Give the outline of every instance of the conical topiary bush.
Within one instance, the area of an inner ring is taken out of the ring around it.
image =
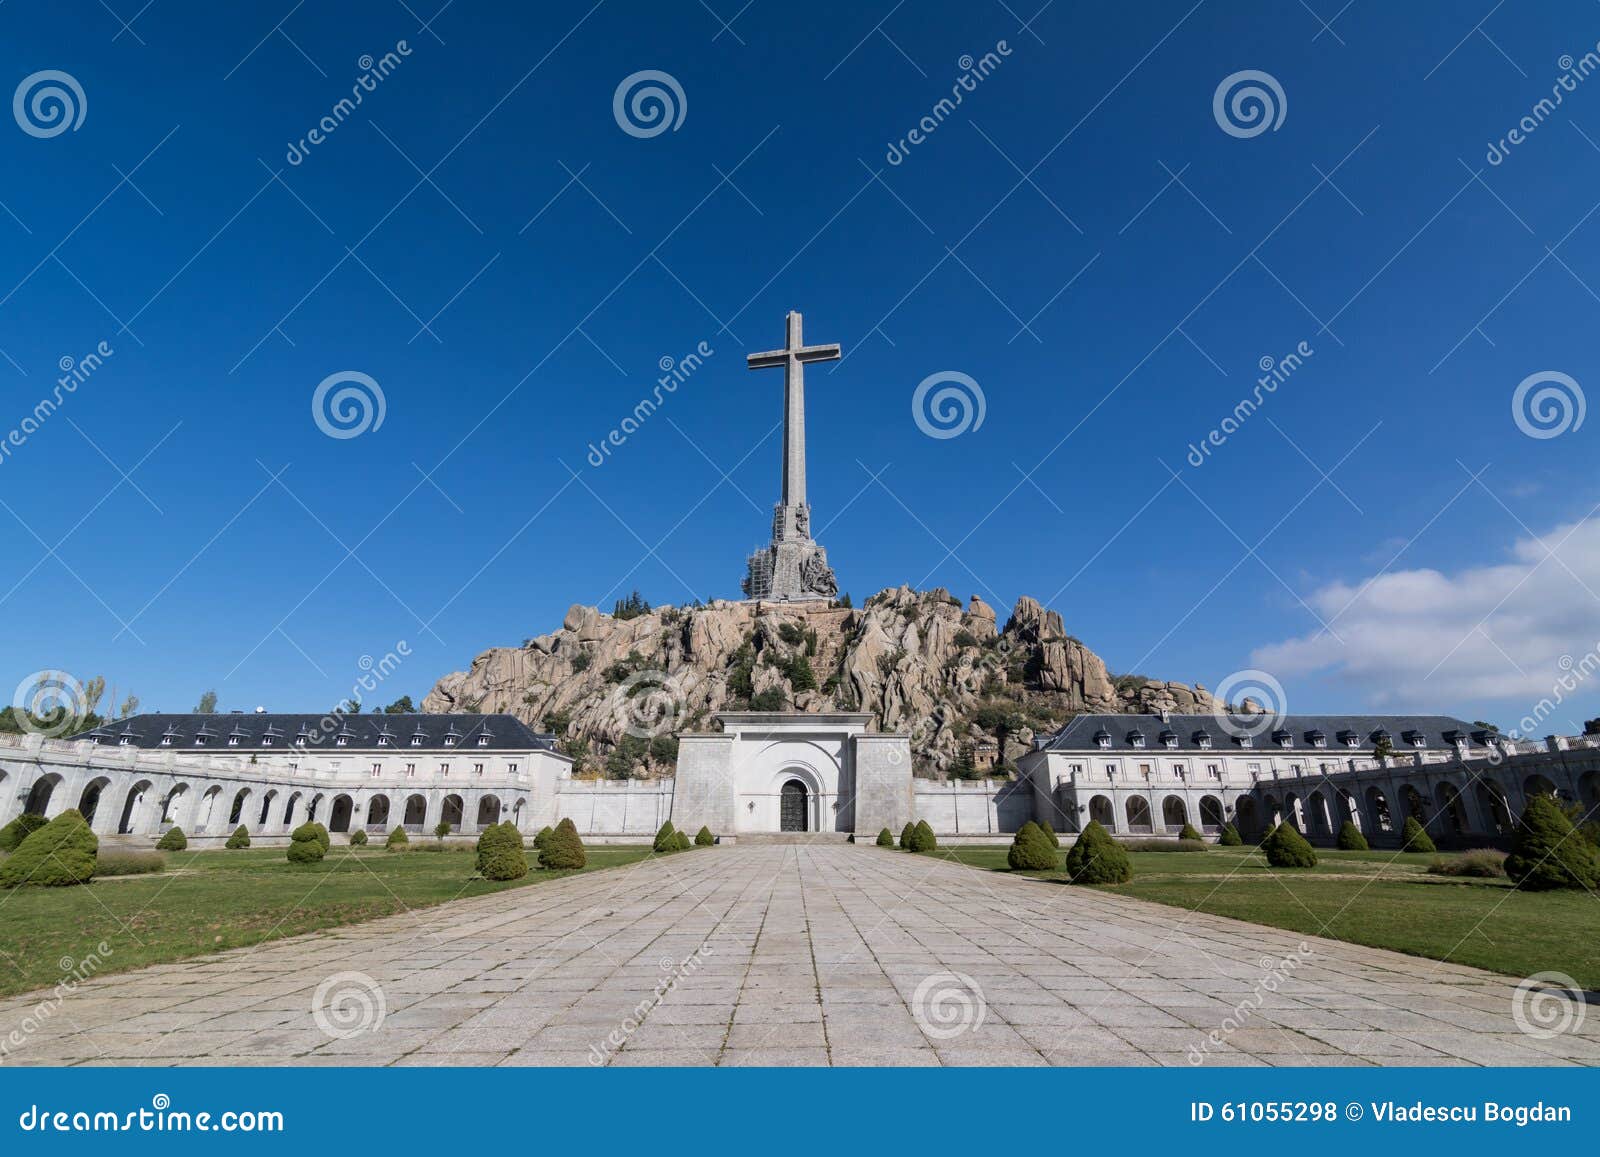
[[[96,867],[98,840],[77,809],[67,809],[44,825],[33,830],[0,865],[0,888],[13,888],[23,885],[62,886],[86,883],[92,878]]]
[[[0,851],[10,852],[16,850],[26,837],[49,822],[43,815],[25,813],[18,816],[0,829]]]
[[[1223,827],[1218,842],[1220,846],[1236,847],[1243,846],[1243,840],[1234,824],[1228,824]]]
[[[1573,826],[1559,804],[1548,795],[1537,795],[1530,798],[1514,830],[1512,848],[1504,863],[1506,874],[1521,891],[1536,891],[1576,888],[1593,890],[1600,885],[1600,856]]]
[[[1061,845],[1059,837],[1049,820],[1039,821],[1038,825],[1043,835],[1049,840],[1052,847],[1058,849]]]
[[[185,850],[188,844],[187,838],[181,827],[175,825],[167,830],[157,842],[156,849],[163,851],[180,851]]]
[[[898,846],[902,850],[911,851],[915,826],[912,822],[907,822],[902,829],[899,837]]]
[[[1203,842],[1204,836],[1189,823],[1185,822],[1182,826],[1178,838],[1182,841],[1186,841]]]
[[[1271,866],[1282,868],[1308,868],[1317,865],[1317,855],[1309,843],[1290,823],[1282,822],[1272,830],[1260,845]]]
[[[876,847],[893,848],[895,844],[895,840],[889,828],[885,827],[880,830],[876,842]]]
[[[391,851],[398,850],[405,850],[409,843],[409,836],[404,827],[397,825],[389,831],[385,843],[386,849]]]
[[[1402,835],[1404,852],[1435,853],[1437,849],[1422,824],[1413,816],[1408,816],[1404,822]]]
[[[911,850],[919,853],[931,851],[937,849],[937,839],[930,825],[924,820],[919,820],[914,827]]]
[[[1340,850],[1353,851],[1362,851],[1369,850],[1370,844],[1352,820],[1346,820],[1341,826],[1336,841],[1336,845]]]
[[[1059,866],[1057,850],[1042,825],[1030,820],[1019,829],[1008,852],[1007,862],[1010,869],[1018,871],[1051,871]]]
[[[241,849],[251,847],[250,835],[245,825],[240,824],[230,836],[224,845],[226,849]]]
[[[656,834],[653,844],[653,850],[657,853],[663,853],[677,850],[674,828],[670,821],[666,821],[661,826]]]
[[[487,880],[504,881],[520,879],[529,872],[522,835],[511,821],[501,823],[489,826],[480,836],[477,846],[477,870]]]
[[[550,826],[546,824],[535,836],[533,842],[534,848],[539,851],[542,851],[546,843],[553,833],[554,829]]]
[[[349,833],[348,843],[352,846],[364,846],[368,844],[369,838],[367,831],[363,828],[358,828]]]
[[[707,847],[715,845],[715,837],[708,827],[703,825],[696,834],[694,838],[694,845],[702,847]]]
[[[1091,820],[1067,854],[1065,868],[1073,884],[1115,884],[1125,882],[1132,878],[1132,864],[1127,852],[1097,821]]]
[[[553,831],[539,855],[540,866],[548,869],[567,870],[582,869],[586,864],[586,854],[575,826],[570,819],[563,819]]]

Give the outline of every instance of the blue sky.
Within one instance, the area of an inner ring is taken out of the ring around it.
[[[780,344],[785,310],[803,310],[809,340],[843,342],[847,358],[809,373],[810,501],[842,586],[857,598],[899,582],[980,595],[1003,610],[1024,593],[1047,601],[1114,669],[1208,684],[1257,666],[1281,681],[1291,710],[1420,709],[1514,723],[1600,640],[1595,419],[1553,437],[1528,437],[1513,418],[1512,394],[1531,374],[1562,373],[1569,407],[1600,377],[1592,335],[1600,316],[1600,78],[1580,81],[1495,165],[1485,155],[1600,41],[1600,9],[1578,0],[1523,11],[1449,3],[1048,5],[684,3],[408,4],[56,5],[16,0],[0,8],[0,55],[7,87],[46,69],[71,75],[87,107],[75,130],[0,128],[0,441],[51,394],[60,359],[114,352],[0,463],[6,678],[51,666],[139,693],[146,709],[184,710],[213,685],[224,708],[320,709],[347,694],[365,656],[413,652],[382,697],[421,693],[482,649],[553,629],[573,601],[604,605],[637,586],[655,604],[737,596],[745,553],[764,540],[778,484],[779,375],[745,371],[742,354]],[[317,384],[343,370],[370,375],[384,394],[384,422],[354,438],[329,438],[312,418]],[[927,437],[910,407],[919,381],[953,370],[982,389],[985,421],[954,438]],[[624,132],[612,109],[622,79],[646,69],[670,74],[684,94],[681,124],[651,137]],[[1212,98],[1226,76],[1267,72],[1284,94],[1281,124],[1251,136],[1223,131]],[[601,467],[585,459],[675,360],[704,342],[715,352]],[[1185,458],[1255,387],[1259,364],[1304,344],[1304,362],[1196,467]],[[286,155],[401,40],[398,65],[297,164]],[[885,156],[991,50],[1001,62],[896,165]],[[1600,710],[1600,694],[1581,681],[1543,730],[1563,730]]]

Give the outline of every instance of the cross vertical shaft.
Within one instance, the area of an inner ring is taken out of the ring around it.
[[[805,525],[806,491],[804,368],[806,363],[837,359],[842,355],[838,344],[804,345],[802,314],[792,310],[786,316],[786,339],[784,348],[746,356],[748,367],[753,369],[783,366],[785,370],[784,438],[779,523],[784,538],[797,532],[802,539],[809,534],[797,531],[796,514],[801,516],[801,525]]]

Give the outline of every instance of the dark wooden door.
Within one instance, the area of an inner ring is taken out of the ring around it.
[[[780,830],[786,832],[803,832],[807,830],[807,792],[805,786],[797,780],[790,780],[784,784],[781,790],[780,817]]]

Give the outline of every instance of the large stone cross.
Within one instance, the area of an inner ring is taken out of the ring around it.
[[[803,367],[807,363],[840,359],[841,347],[837,344],[805,346],[802,337],[802,314],[791,310],[787,315],[786,346],[781,349],[747,355],[747,366],[752,369],[781,366],[785,367],[785,427],[782,482],[782,505],[790,511],[804,510],[806,502],[804,382]]]

